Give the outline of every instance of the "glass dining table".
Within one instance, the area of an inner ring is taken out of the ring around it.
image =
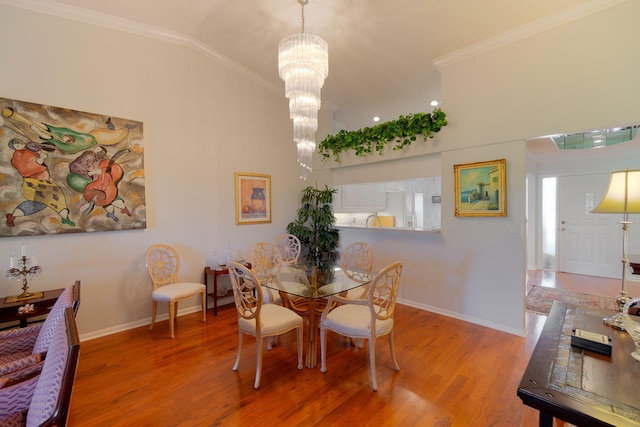
[[[321,315],[328,303],[327,297],[334,295],[345,295],[351,290],[356,290],[367,285],[375,277],[375,273],[351,270],[343,271],[340,267],[335,267],[328,271],[322,272],[316,267],[312,267],[300,265],[288,265],[282,267],[278,273],[272,276],[272,280],[261,280],[262,286],[278,292],[282,300],[282,305],[294,311],[305,319],[304,335],[305,355],[305,367],[310,368],[315,368],[317,364],[317,356],[318,326]],[[360,292],[356,292],[355,298],[359,297]]]

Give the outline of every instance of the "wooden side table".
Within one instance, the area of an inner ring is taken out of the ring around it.
[[[44,315],[48,314],[58,298],[64,290],[64,288],[52,290],[44,291],[44,296],[40,298],[27,299],[15,302],[6,303],[6,297],[3,297],[0,301],[0,323],[16,321],[20,321],[20,327],[26,327],[28,318]],[[28,313],[19,313],[18,309],[26,304],[33,304],[34,310]]]
[[[221,266],[214,269],[207,267],[204,268],[204,282],[206,289],[207,300],[206,303],[206,309],[209,309],[208,297],[210,296],[213,298],[213,302],[214,316],[217,316],[217,311],[218,305],[217,303],[218,299],[224,298],[232,295],[232,291],[227,292],[227,294],[222,296],[218,296],[218,292],[217,281],[219,276],[226,275],[230,274],[226,266]],[[208,283],[208,278],[209,274],[213,276],[213,292],[209,292]],[[251,263],[244,263],[245,266],[250,269],[251,267]]]
[[[632,274],[640,275],[640,255],[629,255],[629,266],[630,266],[632,270]]]

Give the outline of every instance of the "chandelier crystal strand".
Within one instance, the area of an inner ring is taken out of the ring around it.
[[[315,150],[315,135],[318,125],[318,111],[321,106],[321,89],[328,74],[328,46],[325,40],[318,36],[304,32],[304,6],[309,0],[297,0],[302,6],[302,32],[285,37],[280,43],[278,48],[279,70],[279,75],[285,82],[285,96],[289,99],[290,117],[293,121],[293,140],[297,143],[298,159],[301,173],[300,178],[304,180],[312,169],[312,157]]]

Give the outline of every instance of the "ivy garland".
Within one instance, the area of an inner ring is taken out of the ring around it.
[[[416,135],[422,134],[425,141],[429,138],[433,138],[435,133],[439,132],[443,126],[447,126],[446,114],[438,107],[430,113],[419,113],[402,116],[395,120],[379,124],[373,127],[367,127],[354,131],[341,130],[337,134],[328,136],[319,143],[319,153],[323,160],[329,158],[333,155],[336,161],[340,161],[339,153],[354,150],[356,155],[363,157],[371,153],[375,149],[381,156],[387,143],[396,142],[392,149],[398,151],[409,145],[417,139]]]

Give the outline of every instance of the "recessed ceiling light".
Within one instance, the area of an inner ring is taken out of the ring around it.
[[[380,119],[380,117],[376,116],[374,118],[373,116],[373,121],[376,122],[378,122]]]
[[[437,100],[432,100],[430,104],[430,105],[434,107],[439,105],[439,101]]]

